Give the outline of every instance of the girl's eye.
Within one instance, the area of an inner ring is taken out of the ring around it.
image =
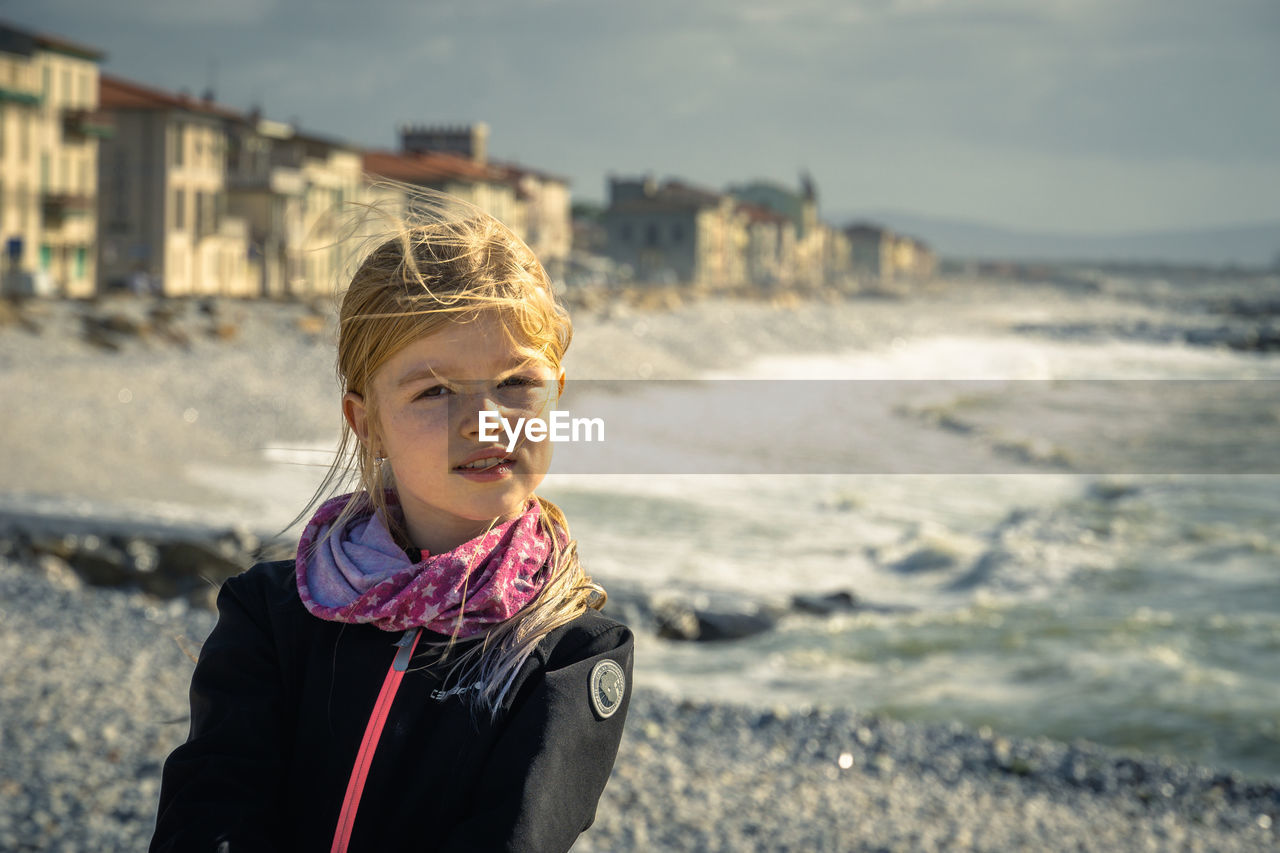
[[[539,387],[543,384],[541,380],[533,377],[516,375],[504,379],[499,386],[508,386]]]
[[[441,397],[449,393],[449,389],[443,385],[436,385],[425,389],[417,395],[416,399]]]

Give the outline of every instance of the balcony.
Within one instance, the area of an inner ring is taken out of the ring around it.
[[[91,196],[44,191],[41,196],[43,221],[47,227],[56,227],[69,218],[87,215],[93,210],[94,200]]]
[[[113,137],[115,131],[114,124],[110,116],[104,112],[94,110],[77,109],[65,111],[63,115],[63,126],[64,136],[68,138],[86,139],[90,137],[105,139]]]
[[[300,170],[275,166],[264,169],[260,168],[253,171],[229,170],[226,176],[227,189],[232,190],[261,191],[277,195],[295,196],[303,194],[306,187],[305,177]]]
[[[38,106],[43,100],[41,95],[37,92],[32,92],[0,85],[0,103],[15,103],[30,106]]]

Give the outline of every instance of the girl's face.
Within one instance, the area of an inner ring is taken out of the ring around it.
[[[550,441],[531,442],[523,438],[507,453],[508,435],[499,427],[496,441],[480,440],[480,411],[495,411],[514,425],[517,417],[547,419],[563,387],[564,373],[512,344],[502,330],[499,318],[487,315],[473,322],[449,325],[404,347],[376,371],[370,381],[377,412],[372,412],[358,393],[344,395],[344,414],[355,433],[390,465],[412,544],[431,554],[448,550],[484,532],[495,518],[500,522],[519,515],[546,472],[552,455]]]

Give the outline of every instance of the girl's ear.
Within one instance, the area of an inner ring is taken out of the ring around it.
[[[346,421],[361,443],[367,445],[369,437],[367,412],[363,396],[355,392],[349,391],[344,394],[342,401],[343,414]]]

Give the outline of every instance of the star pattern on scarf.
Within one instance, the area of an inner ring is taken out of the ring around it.
[[[382,520],[369,511],[347,518],[339,530],[330,529],[349,499],[349,495],[326,502],[305,529],[300,541],[296,564],[299,595],[307,610],[318,618],[343,622],[370,623],[383,630],[398,631],[417,626],[469,638],[516,614],[540,592],[549,574],[543,570],[553,548],[540,523],[540,506],[533,500],[524,513],[451,551],[422,557],[419,562],[411,562],[409,556],[397,545]],[[384,578],[361,593],[362,579],[380,575]],[[388,505],[399,507],[393,493],[388,492]]]

